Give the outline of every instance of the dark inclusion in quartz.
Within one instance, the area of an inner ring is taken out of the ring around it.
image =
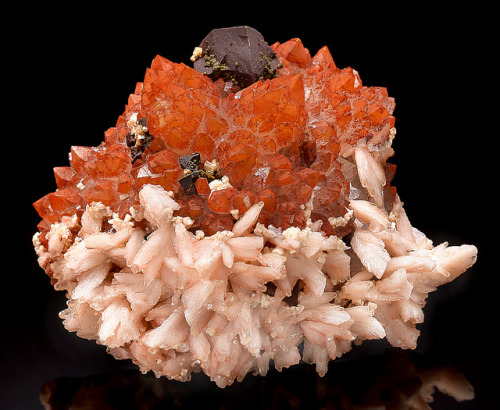
[[[179,180],[179,182],[182,187],[187,195],[192,195],[197,193],[195,185],[196,180],[199,176],[199,166],[201,159],[200,153],[195,153],[189,155],[181,156],[179,159],[179,163],[182,169],[190,171],[184,177]]]
[[[247,26],[238,26],[236,27],[214,29],[203,39],[200,45],[203,51],[202,56],[196,59],[193,67],[199,72],[210,77],[214,81],[221,78],[226,82],[230,82],[242,89],[260,80],[273,78],[277,76],[276,70],[282,66],[275,55],[259,31]]]
[[[198,170],[200,162],[201,162],[201,155],[198,153],[182,156],[179,159],[179,163],[182,169],[187,169],[191,171],[195,171]]]
[[[201,163],[201,156],[199,152],[191,154],[179,157],[179,164],[186,173],[179,181],[180,185],[184,190],[185,194],[189,196],[197,194],[196,185],[196,180],[199,178],[206,178],[209,183],[215,179],[221,179],[222,176],[218,170],[210,174],[203,169]]]
[[[148,131],[144,131],[140,139],[135,134],[128,133],[126,136],[126,143],[129,148],[131,153],[132,163],[134,163],[137,159],[141,158],[142,154],[146,148],[150,146],[151,142],[154,138]],[[137,121],[137,124],[147,130],[147,118],[142,118]]]

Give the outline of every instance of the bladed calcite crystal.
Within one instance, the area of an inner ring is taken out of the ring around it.
[[[96,147],[73,146],[69,156],[69,166],[54,167],[57,190],[33,203],[42,219],[33,240],[40,264],[56,288],[67,292],[68,307],[61,315],[68,330],[107,346],[114,357],[133,360],[143,371],[187,381],[192,371],[203,371],[222,388],[251,371],[265,375],[272,359],[277,370],[304,361],[315,364],[320,375],[326,373],[328,361],[349,351],[353,343],[385,337],[394,347],[415,348],[427,294],[457,277],[475,262],[477,250],[473,245],[449,246],[446,242],[435,247],[424,234],[411,226],[395,187],[390,185],[396,169],[388,160],[394,152],[391,146],[395,134],[394,101],[384,88],[364,86],[354,68],[337,68],[326,45],[312,56],[298,38],[270,45],[268,57],[279,62],[273,75],[236,88],[221,75],[214,77],[157,55],[114,126],[105,131],[103,143]],[[238,65],[231,64],[231,75],[235,77]],[[204,53],[195,52],[195,63]]]

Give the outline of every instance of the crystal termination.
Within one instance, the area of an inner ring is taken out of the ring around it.
[[[61,315],[65,328],[105,346],[116,359],[131,359],[143,371],[178,380],[189,380],[191,373],[202,371],[221,388],[243,379],[248,372],[266,375],[271,359],[278,370],[304,361],[315,365],[320,376],[326,373],[329,360],[339,357],[364,340],[386,338],[394,346],[414,350],[419,334],[416,325],[424,320],[423,310],[429,293],[455,279],[476,262],[477,250],[473,245],[449,246],[446,242],[435,246],[422,232],[411,226],[395,187],[390,185],[396,168],[387,161],[394,153],[391,145],[395,136],[394,101],[384,88],[363,86],[359,74],[351,68],[338,69],[326,45],[312,57],[298,38],[270,46],[279,63],[275,77],[260,79],[239,89],[221,77],[212,79],[190,67],[157,56],[130,98],[124,112],[98,147],[72,146],[69,166],[53,168],[58,189],[33,204],[42,219],[33,240],[38,260],[56,290],[65,291],[69,302]]]

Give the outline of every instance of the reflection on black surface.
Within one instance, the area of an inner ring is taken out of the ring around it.
[[[322,378],[317,375],[313,366],[299,365],[281,372],[270,372],[266,377],[248,376],[241,382],[221,390],[202,374],[194,375],[192,381],[185,383],[170,381],[165,378],[156,379],[152,374],[143,375],[137,370],[125,370],[79,378],[60,377],[45,383],[41,388],[40,399],[45,408],[50,410],[69,409],[192,409],[366,409],[406,409],[457,408],[459,401],[474,399],[473,388],[463,375],[452,367],[428,365],[423,357],[405,351],[389,349],[384,355],[341,362],[332,362],[326,376]],[[441,402],[430,403],[437,397]]]

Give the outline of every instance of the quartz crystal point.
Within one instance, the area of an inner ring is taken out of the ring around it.
[[[422,233],[411,225],[395,187],[390,184],[396,167],[388,162],[395,133],[394,101],[384,88],[364,86],[354,68],[337,68],[326,45],[313,56],[297,38],[268,47],[279,63],[273,76],[254,79],[236,88],[221,77],[213,78],[188,66],[157,56],[130,98],[116,125],[105,132],[104,141],[97,147],[72,146],[68,166],[54,168],[57,190],[33,203],[42,219],[33,240],[40,266],[45,270],[56,290],[66,291],[68,308],[60,314],[68,330],[104,345],[115,358],[132,360],[143,371],[178,380],[189,380],[191,373],[202,371],[222,388],[252,372],[265,376],[272,360],[278,371],[303,361],[314,364],[320,376],[326,373],[329,360],[339,357],[364,340],[387,338],[390,344],[406,349],[415,349],[428,293],[455,279],[475,262],[477,250],[473,245],[450,246],[446,243],[435,245]],[[192,60],[203,58],[203,53],[196,47]]]

